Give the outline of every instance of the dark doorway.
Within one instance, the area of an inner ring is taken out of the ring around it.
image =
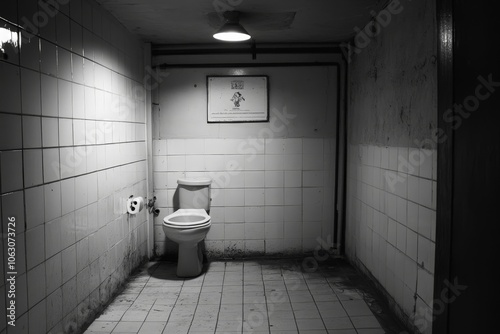
[[[478,0],[473,3],[454,0],[439,0],[438,4],[439,48],[439,100],[438,104],[440,136],[442,140],[438,149],[438,187],[435,284],[434,289],[434,312],[433,333],[488,333],[497,330],[497,315],[498,277],[493,273],[498,260],[499,220],[500,154],[500,51],[498,20],[492,1]]]

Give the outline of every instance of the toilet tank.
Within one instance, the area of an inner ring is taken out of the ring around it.
[[[210,188],[212,180],[209,178],[182,178],[177,181],[178,185],[179,197],[179,208],[184,209],[204,209],[208,212],[210,208]]]

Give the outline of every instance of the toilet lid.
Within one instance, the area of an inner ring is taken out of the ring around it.
[[[204,209],[180,209],[164,218],[164,225],[174,228],[196,228],[208,226],[211,224],[209,216]]]

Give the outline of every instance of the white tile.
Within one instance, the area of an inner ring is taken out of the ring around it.
[[[24,187],[31,187],[37,185],[43,184],[43,166],[42,149],[35,149],[33,150],[26,150],[23,152],[24,156]]]
[[[45,264],[41,264],[27,272],[27,276],[28,298],[28,306],[31,308],[43,299],[45,298],[46,287],[45,276],[46,275],[45,270]]]
[[[166,140],[153,140],[153,148],[152,148],[154,157],[155,156],[160,155],[167,155],[167,144]]]
[[[25,189],[25,195],[26,217],[26,225],[27,229],[33,228],[37,226],[42,224],[45,220],[44,207],[45,209],[44,198],[44,186],[40,186],[27,189]]]
[[[406,240],[406,255],[412,259],[413,261],[417,261],[417,249],[418,251],[417,244],[417,234],[413,231],[411,229],[407,229]]]
[[[212,224],[206,238],[206,240],[224,240],[224,223],[214,223],[212,219]]]
[[[255,253],[259,255],[263,254],[265,251],[265,244],[264,240],[245,240],[245,254],[250,254]]]
[[[320,155],[310,154],[309,151],[305,151],[303,152],[308,152],[303,154],[303,158],[302,163],[303,170],[323,170],[323,166],[324,160],[323,155]]]
[[[245,160],[244,162],[245,159],[243,155],[225,155],[224,158],[224,169],[229,172],[238,172],[244,170]]]
[[[398,170],[399,172],[408,173],[409,166],[408,155],[408,147],[398,147]]]
[[[266,188],[265,191],[265,205],[283,205],[284,203],[284,193],[283,188]]]
[[[21,84],[22,106],[22,114],[41,115],[41,80],[40,73],[23,68],[21,71]],[[23,43],[23,48],[25,47]]]
[[[396,246],[397,242],[397,225],[398,223],[392,219],[390,219],[388,220],[387,241],[394,246]]]
[[[288,206],[293,205],[291,206],[296,206],[301,205],[303,200],[302,197],[302,188],[285,188],[284,193],[284,204]]]
[[[75,178],[75,209],[78,209],[83,207],[87,205],[88,203],[88,189],[87,178],[84,176],[80,176]]]
[[[87,238],[83,238],[83,239],[79,241],[76,245],[76,268],[77,272],[81,271],[82,270],[87,266],[89,265],[89,239]]]
[[[302,142],[302,138],[289,138],[284,140],[284,153],[285,155],[296,154],[302,154],[302,148],[303,144]]]
[[[85,86],[74,83],[72,85],[72,105],[73,117],[81,119],[85,118],[85,111],[84,107],[85,103],[85,98],[84,87]]]
[[[411,201],[418,203],[419,201],[419,178],[411,175],[408,175],[407,181],[408,185],[408,194],[407,198]]]
[[[85,120],[85,144],[88,145],[92,145],[96,144],[96,122],[87,120],[86,122]]]
[[[284,155],[284,164],[283,169],[287,171],[293,171],[302,170],[303,162],[303,158],[302,154],[288,154]]]
[[[253,170],[264,170],[265,168],[265,155],[259,155],[255,154],[250,156],[245,156],[244,165],[244,169],[248,171]]]
[[[270,223],[266,222],[265,225],[265,238],[268,239],[282,239],[284,234],[284,226],[283,222]]]
[[[396,246],[400,251],[404,253],[406,250],[406,242],[407,234],[406,236],[407,229],[404,225],[397,223],[396,230],[396,234],[397,234],[396,238],[397,238],[396,242]]]
[[[22,130],[23,137],[23,144],[24,148],[37,148],[42,146],[41,133],[41,118],[33,116],[23,116],[22,120],[23,124],[23,132]]]
[[[397,198],[399,197],[392,195],[394,194],[386,193],[385,199],[386,211],[387,215],[391,218],[395,220],[397,219],[397,203],[398,205]]]
[[[21,33],[22,42],[21,55],[20,59],[21,61],[21,65],[37,71],[41,70],[40,69],[40,41],[38,37],[27,31],[22,30]],[[38,5],[32,3],[31,5],[36,7]],[[26,4],[25,4],[19,8],[25,8]],[[39,9],[37,8],[36,11]]]
[[[277,154],[283,154],[284,150],[284,141],[283,139],[273,138],[269,138],[265,139],[265,153],[266,155]]]
[[[185,156],[181,155],[183,156],[168,156],[167,159],[167,164],[169,171],[184,171],[185,169]]]
[[[302,172],[300,171],[291,171],[287,170],[285,171],[284,180],[284,186],[287,187],[301,187],[302,185]]]
[[[319,187],[324,185],[324,173],[321,171],[304,171],[302,175],[302,180],[304,188],[305,187]]]
[[[83,59],[83,74],[85,86],[94,87],[95,83],[94,65],[93,61],[86,59],[88,58],[93,59],[92,55],[89,56],[89,48],[87,48],[85,44],[86,40],[86,36],[88,39],[88,34],[91,34],[86,30],[84,30],[84,55],[86,58]]]
[[[185,170],[188,171],[204,171],[205,166],[204,157],[203,155],[187,155],[185,158]]]
[[[434,150],[422,149],[420,154],[423,159],[422,158],[421,164],[419,170],[419,176],[423,178],[431,179],[432,177],[432,170]]]
[[[388,165],[388,169],[389,169],[393,171],[397,171],[398,167],[398,147],[389,147],[388,150],[389,155],[388,158],[389,158]]]
[[[42,115],[47,116],[58,116],[57,79],[46,75],[41,75],[41,101],[42,110],[41,108]]]
[[[421,267],[432,273],[434,272],[435,246],[433,242],[428,239],[418,235],[418,257],[417,261]]]
[[[419,206],[418,217],[418,233],[423,236],[429,239],[430,239],[431,235],[431,230],[434,225],[435,227],[436,216],[436,212],[425,207],[421,206]]]
[[[265,171],[265,186],[266,188],[273,187],[283,187],[284,181],[284,175],[283,171]]]
[[[86,167],[87,172],[95,172],[97,169],[97,147],[95,146],[87,146],[85,149],[86,154],[84,155],[86,156],[87,168]]]
[[[185,149],[185,154],[189,155],[193,155],[204,154],[205,150],[205,143],[203,139],[187,139],[184,141]]]
[[[403,198],[399,197],[397,197],[397,210],[396,208],[397,213],[396,217],[398,222],[404,225],[407,225],[407,200]]]
[[[302,238],[303,228],[303,223],[301,222],[285,222],[284,225],[284,238],[287,239],[298,239]]]
[[[413,175],[417,176],[419,175],[420,165],[422,164],[422,160],[426,158],[421,155],[421,150],[418,148],[409,148],[408,158],[409,164],[409,169],[407,173]]]
[[[427,305],[432,305],[433,295],[434,277],[430,273],[423,269],[419,268],[417,272],[418,279],[417,284],[417,294],[424,300]]]
[[[45,233],[44,235],[45,228],[42,224],[26,231],[26,240],[27,268],[28,270],[40,264],[45,261]]]
[[[68,281],[77,274],[77,263],[76,248],[75,243],[69,247],[65,249],[61,252],[62,275],[62,282],[64,283]]]
[[[264,205],[264,197],[265,199],[264,193],[264,189],[260,188],[254,188],[256,189],[250,188],[252,189],[245,189],[244,192],[244,197],[245,197],[244,201],[244,205],[247,206],[255,206]]]
[[[51,294],[56,289],[61,286],[62,282],[62,269],[61,254],[59,253],[52,257],[47,259],[46,264],[46,291],[47,295]]]
[[[74,148],[72,147],[62,147],[64,148],[60,148],[60,166],[61,178],[65,178],[70,177],[75,175],[75,165],[77,162],[74,152]]]
[[[244,173],[245,187],[246,188],[264,188],[265,184],[265,175],[264,171],[248,171]]]
[[[432,181],[427,179],[424,179],[420,178],[418,184],[418,203],[427,207],[430,208],[432,207]]]
[[[74,180],[75,179],[71,178],[70,179],[62,180],[60,183],[61,191],[62,207],[61,205],[62,215],[64,215],[73,211],[74,211],[75,207],[75,197],[74,199],[75,191],[75,187]]]
[[[70,212],[72,213],[67,214],[62,217],[61,218],[61,240],[62,248],[64,249],[74,244],[76,240],[75,227],[75,217],[74,212]]]
[[[50,258],[61,251],[61,221],[60,217],[45,223],[45,254],[46,258]]]
[[[241,223],[233,223],[227,224],[227,222],[224,226],[225,233],[225,239],[230,240],[241,240],[245,238],[245,227],[244,229],[245,224]]]
[[[244,217],[244,221],[247,223],[260,223],[265,221],[265,210],[263,206],[246,206],[245,208]]]
[[[42,73],[49,74],[53,76],[57,76],[57,49],[56,45],[43,39],[41,41],[40,68]]]
[[[303,153],[307,153],[312,155],[323,156],[323,139],[315,138],[305,138],[302,140],[303,144]]]
[[[84,89],[84,106],[85,118],[88,119],[95,119],[96,117],[96,107],[95,90],[94,88],[86,86]]]
[[[205,170],[210,171],[220,171],[225,170],[225,165],[224,156],[222,155],[206,155],[204,156],[205,164]]]
[[[381,150],[381,154],[380,167],[384,169],[388,169],[389,167],[389,148],[387,147],[382,147]]]
[[[245,214],[244,207],[226,207],[225,210],[225,221],[228,222],[244,222],[245,220]]]
[[[75,232],[76,241],[78,241],[88,236],[88,214],[87,207],[83,207],[81,208],[76,210],[75,213]]]
[[[60,173],[59,152],[59,148],[52,148],[50,149],[43,149],[43,165],[44,183],[52,182],[60,179]]]
[[[284,220],[284,208],[281,206],[265,206],[265,222],[268,223],[276,223],[283,222]]]
[[[58,58],[57,67],[58,73],[58,77],[62,79],[67,80],[68,82],[72,80],[72,73],[71,54],[70,52],[65,50],[65,49],[59,47],[57,52]],[[69,30],[68,33],[69,35]]]
[[[182,155],[186,154],[186,141],[183,139],[168,139],[167,142],[167,149],[168,155]]]
[[[86,141],[86,135],[85,120],[75,119],[73,121],[73,134],[74,138],[73,139],[74,145],[85,145]]]
[[[61,118],[59,120],[59,145],[62,146],[72,146],[73,144],[73,123],[71,119],[67,119]]]
[[[245,202],[245,190],[243,189],[225,189],[224,195],[225,197],[225,206],[244,206]]]
[[[58,119],[54,118],[42,117],[42,141],[43,147],[55,147],[59,145],[59,132]]]
[[[258,223],[254,222],[250,223],[246,222],[244,225],[245,233],[245,240],[262,239],[266,238],[265,237],[265,224],[263,223]]]
[[[284,165],[283,166],[284,160],[283,155],[275,155],[277,154],[270,155],[266,154],[265,157],[265,169],[269,171],[270,170],[282,170]]]

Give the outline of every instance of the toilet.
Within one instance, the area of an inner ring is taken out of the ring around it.
[[[203,263],[203,256],[200,244],[206,236],[211,226],[211,218],[208,214],[210,207],[210,188],[212,180],[209,178],[185,178],[177,180],[178,188],[179,209],[164,218],[163,223],[163,229],[166,236],[179,245],[177,269],[177,276],[182,277],[195,277],[201,274]]]

